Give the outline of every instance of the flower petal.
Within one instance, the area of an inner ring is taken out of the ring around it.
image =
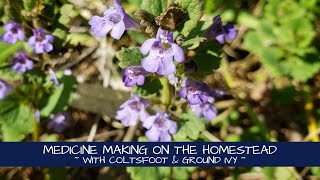
[[[185,56],[184,52],[182,48],[176,44],[172,43],[174,44],[171,44],[171,46],[173,49],[174,60],[177,62],[183,62],[185,60]]]
[[[112,30],[111,35],[113,38],[119,40],[123,34],[125,30],[125,25],[123,21],[121,21],[115,25]]]
[[[167,132],[162,132],[160,136],[160,142],[170,142],[171,141],[171,137],[169,133]]]
[[[147,72],[151,72],[153,73],[158,71],[160,64],[160,60],[158,60],[157,56],[152,53],[150,53],[149,56],[148,56],[143,59],[142,60],[142,66]]]
[[[145,129],[150,129],[152,126],[157,117],[158,116],[150,116],[146,118],[143,120],[143,127],[147,128]]]
[[[89,23],[91,26],[90,33],[94,35],[94,36],[101,37],[106,35],[112,28],[112,26],[111,25],[107,23],[106,19],[102,18],[98,16],[94,16],[90,19]]]
[[[34,47],[36,42],[36,37],[35,36],[31,36],[28,41],[28,45],[32,47]]]
[[[182,87],[179,92],[180,97],[185,98],[187,97],[187,87]]]
[[[149,140],[154,142],[159,140],[161,134],[160,133],[157,128],[153,126],[152,128],[147,131],[146,132],[145,134],[146,136]]]
[[[123,21],[125,25],[125,29],[128,30],[136,30],[141,26],[133,20],[129,15],[125,14],[124,18],[123,16]]]
[[[215,37],[215,38],[220,44],[224,44],[225,42],[225,38],[224,40],[225,36],[224,34],[220,34]]]
[[[140,49],[141,53],[145,55],[146,54],[151,50],[151,48],[153,45],[157,40],[158,39],[152,38],[147,40],[142,44],[142,45]]]
[[[157,72],[158,74],[166,76],[174,73],[176,70],[175,66],[172,60],[173,59],[165,59],[163,62],[162,60],[159,66],[159,68]]]
[[[145,77],[143,75],[139,75],[137,79],[137,85],[141,85],[140,86],[144,84],[145,80]]]

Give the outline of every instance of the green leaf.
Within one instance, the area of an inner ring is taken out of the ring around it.
[[[36,4],[36,0],[23,0],[23,4],[25,9],[30,11],[34,8]]]
[[[74,8],[72,4],[66,4],[64,5],[60,8],[61,17],[60,15],[60,17],[58,21],[60,21],[58,22],[65,25],[68,24],[71,19],[72,18],[76,17],[78,14],[78,12],[74,10]]]
[[[189,111],[188,112],[181,115],[181,119],[182,123],[180,128],[178,132],[176,132],[178,133],[173,135],[174,139],[174,141],[183,141],[187,140],[186,137],[187,137],[193,140],[197,140],[198,139],[201,132],[205,130],[205,121],[203,118],[199,118],[195,116],[193,112]]]
[[[311,167],[311,170],[312,174],[318,177],[320,177],[320,167]]]
[[[184,26],[181,32],[181,34],[182,34],[187,37],[192,30],[193,29],[197,26],[199,21],[203,15],[204,12],[203,11],[204,0],[176,0],[175,3],[179,4],[182,8],[184,11],[188,12],[189,20],[185,22]]]
[[[286,68],[281,64],[279,63],[283,54],[283,53],[280,48],[274,47],[269,47],[263,49],[260,56],[261,56],[261,60],[263,64],[269,67],[273,70],[274,75],[283,75],[287,73],[288,72]]]
[[[198,67],[198,68],[197,72],[193,74],[194,76],[201,77],[211,74],[212,74],[213,70],[218,69],[220,65],[220,61],[222,58],[220,53],[221,45],[216,42],[212,41],[205,43],[197,52],[197,55],[193,58],[196,63]]]
[[[195,49],[200,46],[201,43],[206,41],[207,39],[203,37],[195,37],[197,38],[190,39],[184,42],[183,43],[181,46],[186,48],[189,49]]]
[[[91,46],[95,44],[96,42],[96,41],[93,36],[90,35],[85,33],[72,33],[67,35],[66,40],[67,41],[72,45],[77,45],[81,44],[82,45]]]
[[[2,66],[5,61],[11,56],[17,52],[18,50],[22,48],[23,44],[24,43],[20,41],[14,44],[15,45],[11,45],[1,42],[0,43],[0,65]]]
[[[150,13],[155,16],[159,16],[161,13],[162,12],[167,8],[167,0],[143,0],[141,6],[142,9]]]
[[[127,48],[121,48],[116,54],[116,56],[119,60],[120,61],[119,65],[122,69],[123,68],[130,66],[137,66],[141,65],[141,61],[143,58],[144,57],[140,51],[140,48],[136,47],[131,47]]]
[[[143,180],[147,178],[149,180],[156,180],[160,179],[159,171],[157,167],[127,167],[126,169],[128,173],[129,173],[132,180]]]
[[[5,80],[10,82],[11,81],[23,80],[22,79],[22,74],[17,72],[17,71],[12,70],[11,67],[7,66],[6,68],[0,68],[0,76],[2,79],[6,79]]]
[[[0,101],[0,119],[1,129],[3,137],[3,141],[19,141],[23,139],[25,135],[31,133],[33,129],[33,123],[35,122],[35,118],[33,114],[33,112],[30,106],[23,104],[19,104],[19,101],[15,97],[9,96],[5,99]]]
[[[258,28],[259,26],[259,20],[257,18],[246,12],[240,12],[239,16],[237,20],[238,23],[246,26],[252,28]]]
[[[290,76],[294,77],[293,78],[302,82],[304,82],[311,78],[315,74],[320,71],[320,63],[319,61],[313,62],[304,61],[304,60],[296,56],[289,58],[286,61],[282,62],[283,66],[287,68],[289,72]],[[317,59],[319,60],[319,56]]]
[[[159,79],[158,78],[146,77],[144,85],[140,86],[136,86],[134,89],[134,92],[139,96],[143,97],[147,97],[158,94],[162,88],[162,85]]]
[[[61,86],[56,88],[53,93],[53,94],[48,97],[46,97],[41,101],[40,108],[41,106],[40,111],[41,116],[43,116],[47,117],[51,114],[57,113],[63,111],[71,101],[71,95],[74,90],[74,86],[76,82],[75,78],[72,76],[64,76],[60,79],[61,85]]]
[[[47,170],[49,170],[48,173],[50,180],[56,180],[67,179],[67,175],[68,173],[66,168],[62,167],[52,167]]]
[[[246,48],[247,49],[254,53],[260,53],[263,48],[262,41],[263,43],[263,41],[260,35],[255,31],[251,31],[247,33],[244,38],[244,45]]]
[[[158,167],[160,174],[162,178],[162,180],[179,179],[189,179],[190,174],[198,168],[195,167]]]

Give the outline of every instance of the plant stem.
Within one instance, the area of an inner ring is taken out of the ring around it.
[[[36,118],[33,118],[33,125],[32,140],[34,142],[38,142],[39,140],[39,125]]]
[[[162,103],[165,107],[165,108],[167,111],[171,103],[172,95],[172,91],[171,93],[172,88],[170,86],[169,82],[167,78],[164,77],[160,79],[162,86],[163,86],[161,92],[161,97],[162,95],[161,99]]]

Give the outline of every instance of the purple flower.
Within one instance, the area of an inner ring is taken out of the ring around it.
[[[217,109],[213,107],[211,103],[207,102],[205,103],[194,105],[192,105],[190,106],[192,111],[196,114],[195,115],[199,117],[204,116],[205,119],[209,121],[215,118],[217,114]]]
[[[39,54],[46,52],[49,52],[53,50],[53,46],[52,44],[54,40],[54,36],[50,34],[45,33],[43,29],[44,28],[39,28],[41,29],[33,29],[33,36],[30,37],[28,41],[29,46],[33,47],[34,49],[34,53]]]
[[[0,100],[4,99],[8,94],[10,92],[12,88],[5,80],[1,79],[0,80]]]
[[[195,105],[207,102],[209,99],[209,93],[210,89],[209,88],[206,84],[201,82],[197,82],[189,78],[183,80],[183,83],[181,83],[182,86],[179,92],[180,96],[183,98],[187,98],[189,104],[191,105]]]
[[[169,119],[169,115],[163,112],[157,112],[157,114],[153,116],[150,116],[143,121],[143,126],[149,130],[146,131],[146,135],[149,140],[154,142],[155,141],[166,142],[171,141],[171,135],[169,134],[175,134],[177,131],[177,123]]]
[[[220,44],[224,44],[226,40],[226,39],[233,40],[236,38],[237,34],[235,27],[231,24],[228,24],[224,26],[222,26],[222,23],[220,15],[219,15],[215,17],[214,16],[213,23],[208,29],[205,33],[204,36],[205,37],[209,40],[217,40]]]
[[[144,99],[139,97],[133,93],[131,93],[131,95],[130,99],[125,102],[120,106],[120,110],[118,112],[117,110],[116,119],[120,120],[123,125],[127,127],[129,126],[133,126],[137,124],[138,119],[143,120],[147,117],[147,113],[145,110],[145,109],[148,104],[147,100]]]
[[[60,133],[64,130],[69,126],[69,118],[67,113],[65,113],[67,112],[55,115],[50,115],[50,120],[47,125],[48,130],[49,129],[53,129],[52,130],[58,133]]]
[[[48,71],[48,72],[50,76],[49,80],[53,82],[55,85],[59,87],[60,85],[61,87],[61,84],[58,79],[54,71],[50,68]]]
[[[29,70],[33,69],[34,65],[33,61],[29,60],[26,54],[22,53],[17,53],[16,57],[13,60],[13,64],[12,69],[21,73],[23,73],[27,71],[28,70]]]
[[[89,22],[89,25],[91,25],[91,28],[90,32],[95,36],[100,37],[105,36],[111,29],[111,36],[115,39],[120,39],[123,34],[125,30],[135,30],[139,28],[139,25],[127,14],[126,13],[121,5],[120,0],[114,0],[114,6],[116,6],[109,9],[104,12],[103,17],[95,16],[92,17]]]
[[[173,42],[173,33],[159,28],[156,38],[152,38],[145,41],[141,47],[141,53],[145,55],[149,53],[149,55],[143,59],[142,60],[142,65],[145,70],[149,72],[155,73],[166,76],[172,74],[176,71],[176,68],[173,62],[173,58],[176,62],[183,62],[185,59],[185,55],[183,49],[179,46]]]
[[[17,40],[24,40],[25,38],[25,34],[22,26],[19,24],[11,20],[4,26],[5,33],[2,36],[2,40],[7,43],[10,44],[15,44]]]
[[[145,78],[145,76],[147,72],[140,66],[130,66],[132,67],[127,67],[122,70],[122,79],[126,87],[132,87],[137,84],[138,85],[140,86],[144,84]]]

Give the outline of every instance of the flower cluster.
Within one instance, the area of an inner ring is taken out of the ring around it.
[[[54,36],[45,32],[43,28],[37,29],[32,29],[33,33],[28,40],[28,45],[33,48],[33,52],[36,54],[39,54],[51,52],[53,49]],[[10,20],[4,27],[4,32],[1,36],[2,41],[8,44],[15,44],[18,40],[22,41],[26,39],[24,28],[22,25]],[[13,59],[11,68],[16,71],[20,73],[24,73],[34,68],[34,62],[30,59],[26,53],[18,52]],[[68,117],[66,113],[59,114],[50,116],[51,121],[47,124],[47,128],[59,133],[63,131],[69,124]],[[0,79],[0,100],[6,98],[8,94],[13,90],[9,83],[2,79]],[[50,76],[49,79],[54,82],[55,86],[60,86],[60,83],[54,71],[50,68],[48,72]],[[37,108],[34,113],[34,117],[39,124],[40,121],[40,112]],[[70,75],[72,72],[66,70],[66,74]]]
[[[132,87],[136,85],[140,86],[144,85],[146,76],[167,78],[167,82],[179,90],[179,94],[181,98],[185,98],[196,116],[203,117],[209,121],[215,118],[217,114],[217,110],[213,106],[216,97],[222,93],[218,91],[210,89],[205,83],[196,81],[190,78],[185,78],[185,75],[192,74],[198,70],[197,64],[192,59],[184,63],[184,72],[181,72],[181,68],[177,68],[177,64],[184,62],[186,58],[184,49],[174,42],[174,37],[173,32],[159,28],[155,37],[147,40],[141,46],[140,51],[145,57],[141,59],[141,66],[131,66],[127,67],[122,70],[122,79],[126,87]],[[137,96],[136,94],[132,93],[130,99],[121,105],[119,110],[116,115],[116,119],[120,120],[125,127],[137,125],[139,118],[142,122],[142,125],[147,129],[146,136],[150,141],[171,141],[171,135],[177,133],[177,123],[170,119],[170,115],[164,112],[159,111],[154,115],[149,115],[146,111],[148,104],[146,100]],[[103,17],[93,16],[88,23],[91,25],[91,34],[97,37],[105,36],[111,30],[111,36],[115,39],[120,39],[125,30],[134,30],[139,27],[135,21],[126,13],[121,5],[119,0],[114,0],[114,8],[113,6],[104,12]],[[234,27],[229,24],[223,26],[220,16],[214,18],[213,23],[203,35],[209,40],[216,40],[221,44],[225,43],[226,39],[232,40],[236,38],[237,33]]]
[[[34,35],[29,38],[28,43],[30,47],[34,48],[34,53],[39,54],[46,52],[49,52],[53,50],[53,46],[52,44],[54,40],[54,36],[50,34],[45,33],[42,27],[39,29],[33,29],[33,34]],[[4,27],[5,32],[2,36],[2,40],[6,43],[10,44],[14,44],[19,40],[23,40],[25,39],[25,35],[24,28],[19,24],[11,20]]]

